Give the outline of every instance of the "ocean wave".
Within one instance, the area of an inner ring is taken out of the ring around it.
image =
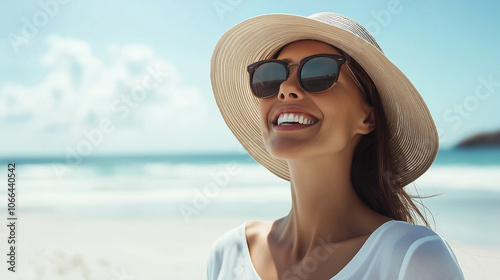
[[[431,188],[456,189],[460,189],[479,190],[477,189],[496,191],[500,191],[500,166],[474,166],[452,165],[444,165],[430,168],[430,169],[414,182],[418,188],[422,188],[426,189]]]
[[[198,196],[206,194],[210,201],[215,203],[238,202],[246,203],[277,202],[290,202],[289,183],[277,177],[260,165],[252,164],[238,164],[229,168],[227,164],[207,165],[173,165],[156,163],[152,165],[145,165],[139,172],[133,172],[128,168],[122,167],[110,172],[103,172],[96,166],[81,168],[70,175],[61,179],[56,176],[51,166],[25,166],[19,170],[17,187],[18,195],[24,206],[77,205],[125,205],[155,203],[188,203]],[[481,166],[446,165],[432,167],[413,184],[407,187],[411,192],[416,187],[419,192],[430,193],[436,190],[475,190],[500,191],[500,166]],[[0,199],[6,199],[6,188],[0,191]]]

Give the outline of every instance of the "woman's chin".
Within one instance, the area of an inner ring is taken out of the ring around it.
[[[282,144],[280,145],[266,146],[268,152],[274,157],[278,159],[284,160],[288,160],[304,158],[310,157],[312,154],[311,148],[303,147],[303,145],[286,145]]]

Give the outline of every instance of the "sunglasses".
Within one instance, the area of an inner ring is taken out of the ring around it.
[[[302,59],[298,65],[297,76],[301,88],[310,93],[321,93],[330,89],[334,86],[338,79],[342,64],[346,62],[346,57],[335,54],[315,54]],[[279,94],[280,85],[287,80],[290,74],[289,66],[296,65],[277,59],[270,59],[256,62],[246,67],[250,75],[250,83],[251,89],[254,95],[259,98],[269,98]]]

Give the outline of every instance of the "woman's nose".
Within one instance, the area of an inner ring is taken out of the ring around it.
[[[280,100],[285,101],[289,100],[289,101],[302,99],[304,96],[304,92],[300,85],[297,75],[297,69],[299,67],[290,67],[290,74],[287,80],[282,83],[281,83],[279,92],[278,97]]]

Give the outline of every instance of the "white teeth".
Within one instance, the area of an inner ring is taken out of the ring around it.
[[[292,113],[288,114],[282,114],[278,117],[277,122],[278,125],[290,125],[293,123],[297,123],[307,125],[313,124],[315,122],[312,120],[310,120],[305,117],[302,115],[300,117],[297,115],[295,115]]]

